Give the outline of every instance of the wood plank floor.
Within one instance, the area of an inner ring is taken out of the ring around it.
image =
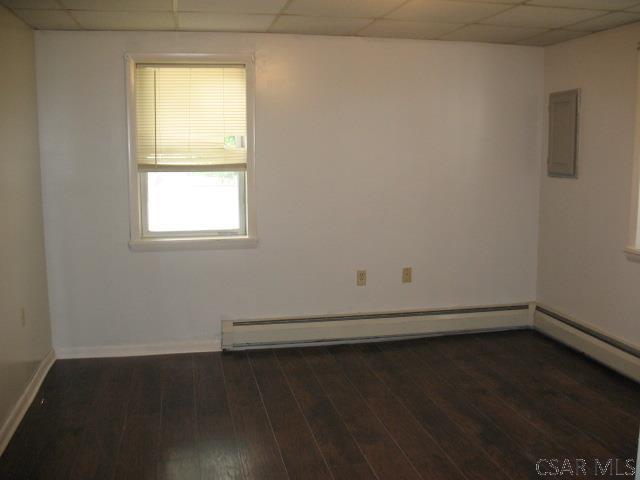
[[[224,354],[214,353],[104,359],[56,361],[36,398],[0,461],[0,479],[333,479],[422,479],[427,480],[530,479],[561,475],[565,478],[623,478],[635,464],[625,465],[625,459],[635,459],[640,418],[640,386],[536,333],[523,331],[446,337],[400,342]]]

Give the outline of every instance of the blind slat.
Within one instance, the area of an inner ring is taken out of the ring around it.
[[[246,163],[240,163],[234,164],[230,163],[228,164],[214,164],[194,165],[184,164],[180,165],[174,164],[140,164],[138,167],[139,171],[144,172],[182,172],[186,171],[191,172],[195,171],[200,172],[238,171],[246,171]]]
[[[149,65],[141,64],[136,66],[135,80],[136,94],[137,138],[137,163],[140,169],[200,166],[231,166],[246,165],[247,157],[246,138],[246,74],[244,66],[236,65],[201,66],[179,65]]]

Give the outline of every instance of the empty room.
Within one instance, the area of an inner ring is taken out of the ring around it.
[[[0,0],[0,425],[0,480],[73,479],[302,479],[529,480],[541,478],[640,478],[640,0]]]

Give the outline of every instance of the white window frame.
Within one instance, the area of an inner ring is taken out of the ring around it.
[[[135,251],[174,250],[196,250],[226,248],[252,248],[257,247],[254,158],[255,145],[254,130],[255,68],[253,55],[184,54],[154,54],[126,53],[125,58],[126,86],[126,105],[128,128],[128,153],[130,228],[130,248]],[[141,202],[146,200],[143,181],[138,168],[136,150],[136,130],[137,124],[135,102],[135,68],[138,63],[175,64],[232,64],[245,66],[246,75],[247,147],[247,161],[245,179],[244,210],[242,214],[246,215],[246,234],[241,236],[231,236],[227,235],[209,236],[204,231],[200,237],[198,232],[179,232],[168,234],[158,234],[145,231],[144,210]]]
[[[634,155],[632,174],[632,182],[628,242],[625,251],[627,255],[631,260],[640,261],[640,165],[640,76],[637,81],[636,90],[637,88],[636,105],[635,134]],[[640,60],[637,68],[640,75]]]

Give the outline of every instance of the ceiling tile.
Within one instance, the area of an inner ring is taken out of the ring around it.
[[[473,3],[475,2],[488,3],[497,3],[508,4],[513,5],[522,3],[527,0],[458,0],[461,1],[469,2]]]
[[[79,29],[78,25],[68,13],[62,10],[31,10],[15,9],[14,12],[18,16],[26,23],[33,28],[38,29],[74,30]]]
[[[75,10],[71,12],[74,17],[85,29],[98,30],[173,30],[175,26],[172,13],[166,12],[103,12]]]
[[[511,43],[537,35],[546,31],[545,29],[531,28],[511,27],[487,25],[479,25],[469,25],[463,28],[450,33],[440,38],[443,40],[469,41],[480,42]]]
[[[586,32],[581,32],[565,30],[553,30],[537,36],[517,42],[518,44],[536,46],[545,46],[554,44],[580,37],[589,34]]]
[[[612,28],[633,22],[640,21],[640,13],[624,12],[614,12],[573,25],[568,28],[572,30],[592,32]]]
[[[563,7],[589,9],[612,10],[621,10],[632,6],[638,3],[638,0],[529,0],[527,3],[531,5],[537,5],[555,7]]]
[[[272,14],[279,13],[288,0],[178,0],[178,11],[210,12],[229,13]]]
[[[298,33],[324,35],[353,35],[368,24],[371,21],[367,19],[343,18],[313,17],[286,15],[280,15],[269,31],[281,33]]]
[[[103,0],[61,0],[63,5],[68,9],[77,10],[115,11],[172,11],[173,7],[173,0],[111,0],[107,1]]]
[[[276,15],[226,14],[196,12],[180,12],[178,19],[179,29],[184,30],[223,31],[264,32],[269,28]]]
[[[13,9],[32,9],[55,10],[62,9],[59,3],[55,0],[0,0],[0,4]]]
[[[408,38],[425,39],[434,39],[463,26],[458,24],[420,22],[404,21],[385,19],[380,19],[375,21],[358,34],[363,36],[376,37]]]
[[[286,13],[292,14],[314,16],[341,17],[351,17],[370,18],[382,16],[402,4],[406,0],[293,0],[286,9]]]
[[[520,27],[543,28],[557,28],[572,24],[602,15],[601,11],[558,8],[551,8],[527,6],[517,6],[513,8],[493,17],[487,19],[481,22],[485,24],[499,25]]]
[[[478,3],[467,3],[450,1],[434,0],[410,0],[409,2],[387,16],[388,18],[418,21],[424,21],[454,23],[472,23],[479,20],[496,14],[510,7],[506,5]]]

